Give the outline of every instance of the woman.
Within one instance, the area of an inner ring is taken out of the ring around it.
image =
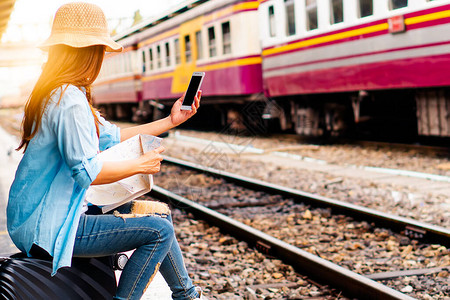
[[[137,134],[158,135],[182,123],[195,114],[199,106],[200,92],[196,98],[191,111],[180,111],[182,97],[174,104],[170,116],[154,122],[122,130],[103,119],[92,107],[90,89],[100,70],[105,51],[116,52],[122,51],[122,47],[109,37],[105,16],[99,7],[85,3],[71,3],[62,6],[56,13],[50,38],[41,46],[49,50],[48,59],[25,107],[22,139],[18,150],[24,149],[24,155],[19,165],[10,192],[7,210],[8,231],[17,248],[31,256],[35,250],[51,255],[53,262],[53,275],[62,267],[71,266],[71,257],[90,257],[110,255],[119,252],[136,249],[122,272],[115,299],[139,299],[159,269],[169,285],[174,299],[198,299],[199,293],[188,276],[174,232],[170,215],[141,217],[124,219],[113,215],[92,215],[86,213],[85,194],[90,185],[111,183],[138,173],[153,174],[160,170],[162,147],[147,153],[135,160],[116,162],[100,162],[97,157],[98,153]]]

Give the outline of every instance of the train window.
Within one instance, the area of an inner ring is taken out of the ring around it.
[[[216,44],[215,33],[215,29],[214,27],[210,27],[209,29],[208,27],[208,37],[209,55],[211,57],[213,57],[217,55]]]
[[[389,3],[389,9],[392,10],[393,10],[405,7],[408,5],[408,0],[390,0]]]
[[[317,0],[306,0],[306,8],[307,26],[307,30],[313,30],[318,28],[318,17]]]
[[[296,31],[295,24],[295,13],[294,0],[284,0],[285,4],[286,20],[286,34],[290,36],[290,35],[294,35]]]
[[[153,49],[151,48],[149,48],[149,70],[153,70]]]
[[[170,47],[170,45],[167,41],[165,44],[166,63],[166,66],[170,66],[171,64]]]
[[[142,72],[145,73],[146,71],[146,58],[145,51],[143,51],[142,54]]]
[[[185,44],[185,50],[186,62],[188,62],[192,61],[191,46],[190,36],[188,35],[187,34],[184,38]]]
[[[276,34],[276,28],[275,17],[274,6],[272,5],[268,7],[269,23],[269,31],[270,37],[274,37]]]
[[[180,49],[179,40],[177,37],[174,41],[175,55],[175,64],[180,64],[181,60],[180,53]]]
[[[224,22],[223,24],[222,22],[222,27],[223,45],[223,54],[227,54],[231,53],[231,39],[230,26],[230,22]]]
[[[121,73],[125,73],[126,71],[126,62],[127,56],[126,58],[126,53],[123,55],[122,55],[120,63],[121,65]]]
[[[161,49],[160,45],[157,45],[156,49],[157,55],[157,67],[158,69],[161,68],[162,63],[161,58]]]
[[[127,71],[130,72],[132,71],[132,60],[131,53],[132,52],[128,53],[127,66]]]
[[[202,59],[203,57],[203,45],[201,31],[197,31],[196,33],[195,31],[195,36],[196,40],[197,50],[196,55],[197,53],[197,59]]]
[[[373,15],[373,0],[360,0],[358,1],[359,7],[359,17],[361,18]]]
[[[104,69],[102,65],[102,67],[104,70],[104,74],[105,76],[111,73],[110,68],[110,61],[109,59],[105,61],[104,67]]]
[[[343,22],[343,0],[331,0],[331,10],[332,10],[330,15],[331,19],[331,24],[335,24]]]

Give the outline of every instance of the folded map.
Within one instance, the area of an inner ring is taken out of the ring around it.
[[[110,184],[96,185],[91,185],[87,191],[86,200],[93,204],[101,207],[103,213],[107,212],[150,191],[153,185],[153,176],[146,174],[138,174]],[[102,162],[111,161],[119,161],[135,159],[141,156],[142,154],[155,149],[161,145],[161,138],[153,136],[139,134],[116,145],[100,153],[98,157]]]

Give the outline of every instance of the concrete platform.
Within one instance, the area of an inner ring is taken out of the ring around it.
[[[0,256],[3,255],[12,254],[18,252],[18,250],[11,241],[7,232],[6,225],[6,209],[9,190],[13,180],[16,169],[22,155],[13,149],[19,145],[17,139],[10,135],[0,126],[0,160],[1,164],[0,173]]]
[[[445,196],[449,204],[450,202],[450,177],[402,170],[398,170],[351,165],[339,165],[328,163],[326,161],[280,152],[273,152],[265,153],[263,149],[255,148],[251,146],[246,147],[223,142],[213,141],[192,137],[182,135],[176,132],[165,139],[164,144],[167,147],[175,147],[194,148],[201,152],[214,153],[239,157],[263,163],[267,162],[284,167],[302,169],[327,173],[337,177],[343,177],[368,180],[373,182],[384,183],[400,186],[410,187],[414,189],[419,193],[439,195]]]

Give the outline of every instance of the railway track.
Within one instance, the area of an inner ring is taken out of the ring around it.
[[[319,282],[324,283],[342,291],[346,295],[360,299],[414,299],[404,294],[389,288],[370,279],[353,272],[312,254],[297,247],[291,245],[224,215],[159,187],[154,186],[150,196],[157,199],[170,202],[192,213],[198,218],[202,219],[239,239],[244,241],[265,253],[278,258],[291,265],[299,272],[311,277]]]
[[[257,299],[320,299],[325,300],[332,299],[349,300],[341,291],[328,285],[320,284],[309,277],[296,271],[293,267],[275,256],[265,254],[255,247],[250,247],[247,241],[229,235],[222,229],[181,210],[174,208],[172,212],[176,233],[185,258],[188,270],[196,284],[202,287],[210,299],[224,300]]]
[[[253,190],[262,191],[271,194],[280,195],[287,198],[291,198],[296,202],[308,204],[317,207],[331,208],[335,214],[343,214],[358,220],[374,223],[378,227],[385,227],[415,239],[434,244],[440,244],[450,248],[450,230],[445,228],[382,212],[372,209],[317,195],[255,179],[208,167],[171,157],[165,156],[163,161],[218,178],[222,178],[227,181]]]
[[[412,140],[408,142],[398,142],[378,140],[368,140],[353,138],[340,138],[332,139],[304,137],[296,134],[286,133],[272,133],[254,137],[267,138],[289,145],[296,145],[300,144],[304,145],[331,146],[348,145],[357,146],[365,148],[378,149],[386,149],[386,151],[398,150],[406,153],[412,151],[416,153],[432,156],[448,156],[450,153],[450,147],[446,146],[448,139],[439,139],[421,142],[416,140]],[[194,133],[201,134],[207,133],[201,129],[192,128],[191,130],[187,129],[184,130],[187,134],[192,134]],[[178,130],[183,134],[183,129]],[[120,124],[128,124],[126,123],[119,123]],[[218,132],[219,135],[222,132]]]
[[[264,203],[240,201],[232,203],[209,203],[210,207],[221,210],[224,214],[218,212],[158,187],[152,191],[152,196],[169,201],[193,213],[197,216],[256,247],[261,251],[273,256],[280,257],[300,272],[342,291],[347,295],[363,299],[412,299],[407,296],[370,279],[385,280],[408,274],[398,269],[385,267],[377,268],[381,271],[369,276],[352,272],[352,261],[343,267],[330,261],[330,256],[320,248],[305,244],[295,245],[295,240],[303,240],[297,236],[283,236],[276,238],[270,235],[280,230],[280,224],[287,224],[296,218],[303,221],[297,222],[299,226],[291,228],[293,232],[300,231],[300,227],[308,227],[307,224],[323,219],[332,213],[338,216],[336,223],[355,224],[346,226],[364,232],[366,239],[384,237],[389,248],[397,246],[396,239],[400,240],[403,247],[402,255],[413,248],[417,248],[417,242],[421,245],[432,244],[435,249],[446,249],[449,243],[450,232],[443,228],[383,213],[331,199],[283,187],[182,161],[165,156],[165,161],[217,178],[226,178],[226,181],[271,195],[273,200],[263,200]],[[364,241],[357,240],[352,232],[346,232],[347,247],[370,249],[371,245],[364,245]],[[409,275],[415,275],[445,271],[447,268],[421,268],[412,270]],[[278,228],[272,225],[265,227],[251,220],[269,220],[277,220]],[[327,241],[331,244],[340,237],[330,234]],[[274,202],[283,203],[288,210],[281,209]],[[393,233],[381,231],[375,228],[389,228]],[[218,192],[223,198],[232,198],[233,196]],[[374,231],[380,234],[371,237],[367,232]],[[342,215],[355,219],[349,223]],[[254,212],[255,207],[260,207],[264,211]],[[252,198],[263,198],[260,193]],[[325,242],[322,237],[318,244]],[[284,214],[291,217],[286,218],[282,219]],[[316,206],[319,212],[312,210]],[[202,202],[198,198],[195,202]],[[248,197],[244,194],[241,198]]]

